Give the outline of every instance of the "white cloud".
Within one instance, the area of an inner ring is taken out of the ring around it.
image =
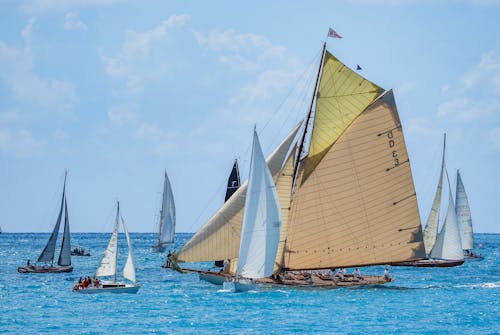
[[[108,112],[108,118],[113,125],[119,127],[126,125],[130,125],[136,123],[139,117],[137,112],[137,108],[132,105],[124,105],[120,106],[112,106]]]
[[[245,71],[257,71],[261,69],[263,61],[278,60],[284,60],[286,54],[283,46],[273,44],[266,38],[260,35],[249,33],[239,34],[233,29],[229,29],[224,31],[213,30],[205,35],[199,32],[194,32],[195,37],[199,45],[219,54],[219,62],[231,65],[235,69],[239,69]]]
[[[0,152],[6,154],[11,155],[17,157],[26,157],[39,156],[43,151],[45,146],[45,142],[35,139],[31,133],[25,129],[21,129],[16,131],[12,131],[8,129],[0,129]]]
[[[36,107],[38,112],[53,113],[53,112],[64,113],[71,112],[73,106],[79,103],[79,99],[72,84],[67,82],[54,79],[48,79],[40,77],[34,72],[33,57],[30,49],[20,49],[12,47],[0,42],[0,81],[4,83],[7,88],[12,91],[14,98],[21,104],[31,104]]]
[[[104,65],[106,72],[109,76],[125,80],[126,86],[130,91],[135,92],[140,91],[144,84],[144,69],[141,69],[141,62],[148,57],[154,45],[164,40],[170,29],[177,27],[183,26],[190,17],[186,15],[173,15],[159,25],[148,31],[144,32],[137,32],[133,30],[127,31],[124,42],[120,50],[117,55],[112,57],[101,54],[101,60]]]
[[[23,29],[21,33],[25,43],[29,43],[31,39],[32,32],[35,21],[35,19],[33,18],[31,18],[27,25]]]
[[[64,29],[67,30],[87,30],[87,25],[79,18],[78,13],[74,12],[67,12],[65,16]]]
[[[493,144],[495,148],[500,149],[500,128],[492,128],[489,134],[490,139]]]
[[[441,129],[437,128],[435,124],[429,120],[424,118],[410,118],[406,123],[404,129],[405,133],[418,136],[425,136],[427,137],[436,135],[442,133]]]
[[[447,85],[448,89],[441,92],[449,98],[438,106],[438,116],[443,117],[450,117],[455,119],[460,122],[468,122],[476,120],[487,120],[500,113],[500,55],[496,52],[490,52],[482,55],[480,61],[465,73],[460,79],[459,83],[452,85]]]

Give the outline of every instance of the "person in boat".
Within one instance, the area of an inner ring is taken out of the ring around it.
[[[345,273],[345,269],[343,268],[341,268],[337,274],[337,275],[342,282],[344,279]]]
[[[361,275],[359,268],[355,268],[354,272],[353,273],[354,278],[362,280],[364,278]]]
[[[389,267],[387,264],[385,267],[384,274],[384,278],[385,280],[389,280],[391,279],[389,271]]]
[[[166,263],[166,267],[169,268],[171,267],[171,258],[172,254],[170,249],[168,252]]]
[[[225,259],[223,263],[223,271],[224,273],[228,273],[229,271],[229,260],[227,259]]]
[[[332,281],[336,284],[337,280],[336,278],[337,276],[337,270],[334,268],[333,267],[330,271],[332,272],[330,273]]]

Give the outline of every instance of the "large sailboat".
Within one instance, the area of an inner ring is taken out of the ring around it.
[[[484,257],[473,252],[474,244],[473,230],[472,223],[471,213],[465,188],[459,171],[457,169],[456,190],[456,197],[455,204],[457,220],[461,238],[462,248],[464,252],[464,258],[467,260],[482,260]]]
[[[71,253],[70,232],[68,214],[66,192],[66,184],[67,172],[65,172],[64,183],[61,200],[60,209],[57,220],[51,235],[46,245],[35,264],[31,264],[28,259],[26,266],[18,267],[18,272],[23,273],[53,273],[70,272],[74,270],[71,264]],[[56,265],[54,265],[55,250],[61,222],[64,213],[64,224],[63,237],[59,257]],[[39,264],[43,262],[43,266]]]
[[[423,234],[426,256],[427,259],[392,264],[398,266],[435,267],[452,267],[460,265],[464,263],[464,259],[461,247],[462,244],[460,236],[455,206],[453,202],[449,180],[445,165],[446,137],[444,133],[443,144],[443,152],[439,180],[433,202],[426,224]],[[446,173],[448,183],[449,195],[448,208],[443,225],[440,232],[438,232],[443,184],[443,177]]]
[[[76,292],[88,294],[103,293],[107,292],[112,293],[137,293],[141,286],[136,281],[135,269],[133,260],[131,240],[124,221],[120,214],[120,205],[117,201],[117,210],[113,233],[92,281],[86,281],[76,284],[73,289]],[[128,248],[128,253],[125,265],[122,272],[123,278],[129,281],[118,281],[117,276],[118,239],[118,232],[120,220],[126,237]],[[107,278],[111,277],[114,279],[102,280],[98,278]]]
[[[160,215],[158,225],[158,232],[157,243],[152,246],[153,251],[160,252],[164,252],[166,248],[166,245],[174,243],[176,217],[175,210],[175,206],[173,194],[169,179],[168,178],[166,170],[164,176],[164,181],[162,199],[162,206],[160,211]]]
[[[298,285],[309,284],[316,286],[361,285],[385,283],[391,280],[380,276],[367,276],[337,283],[329,276],[321,275],[318,271],[335,268],[359,267],[422,259],[425,255],[416,195],[403,133],[392,90],[386,91],[346,66],[327,50],[325,42],[322,50],[320,64],[312,98],[298,143],[294,141],[300,126],[295,128],[269,157],[267,163],[275,183],[281,207],[282,226],[273,275],[259,281],[277,284]],[[246,181],[199,231],[172,257],[176,268],[180,262],[203,262],[221,259],[230,261],[226,272],[233,276],[237,269],[247,185]],[[312,131],[307,131],[312,120]]]

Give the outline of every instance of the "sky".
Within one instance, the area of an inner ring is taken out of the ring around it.
[[[362,66],[361,74],[385,89],[393,88],[411,162],[421,218],[424,224],[433,199],[439,173],[443,133],[447,133],[446,163],[454,193],[455,171],[459,168],[469,198],[475,233],[500,233],[500,225],[495,213],[500,201],[500,0],[415,1],[410,0],[284,1],[194,1],[46,0],[22,1],[2,0],[0,6],[0,225],[4,232],[50,232],[57,217],[65,170],[68,170],[67,197],[72,232],[111,232],[117,199],[130,232],[153,232],[160,207],[164,170],[168,173],[174,194],[177,217],[177,232],[195,232],[223,204],[226,181],[235,158],[239,160],[241,177],[247,178],[253,127],[257,129],[266,156],[306,114],[321,48],[330,26],[344,38],[328,40],[328,49],[349,67]]]

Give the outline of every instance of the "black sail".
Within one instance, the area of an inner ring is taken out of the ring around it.
[[[228,179],[227,185],[227,189],[225,197],[225,202],[229,199],[240,186],[240,177],[238,167],[237,160],[235,160],[231,173]]]

